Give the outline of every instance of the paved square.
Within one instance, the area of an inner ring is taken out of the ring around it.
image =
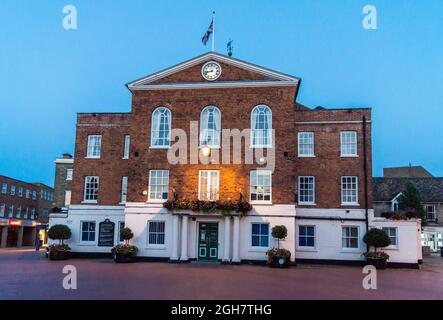
[[[0,275],[0,299],[192,299],[261,299],[265,300],[282,299],[443,299],[443,258],[431,258],[421,270],[391,269],[378,272],[378,291],[367,291],[362,288],[363,270],[358,267],[303,265],[284,270],[249,265],[231,266],[197,263],[184,264],[150,263],[116,264],[111,259],[73,259],[65,261],[50,261],[44,258],[43,250],[38,253],[32,250],[0,250],[0,264],[2,271]],[[78,290],[66,290],[62,288],[63,268],[67,264],[76,266],[78,275]]]

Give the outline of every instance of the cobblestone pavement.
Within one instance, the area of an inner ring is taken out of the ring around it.
[[[236,266],[202,263],[179,264],[151,263],[116,264],[107,259],[73,259],[65,261],[50,261],[44,258],[44,251],[36,252],[31,249],[20,250],[2,249],[0,253],[0,299],[192,299],[260,299],[264,300],[281,299],[443,299],[443,258],[437,257],[427,258],[421,270],[391,269],[378,272],[378,289],[369,291],[363,289],[362,282],[364,275],[360,267],[314,265],[300,265],[289,269],[273,269],[263,266],[240,265]],[[78,290],[65,290],[62,285],[63,277],[62,269],[66,265],[73,265],[77,268]]]

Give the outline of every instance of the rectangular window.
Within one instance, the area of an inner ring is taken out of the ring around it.
[[[7,184],[6,183],[2,183],[2,194],[6,194],[7,192]]]
[[[18,208],[17,206],[16,216],[17,218],[21,218],[21,213],[22,209],[20,205]]]
[[[87,176],[85,177],[84,196],[84,202],[89,202],[96,203],[98,198],[99,181],[99,177],[97,176]]]
[[[301,157],[313,157],[314,155],[314,133],[312,132],[299,132],[298,135],[298,156]]]
[[[35,217],[35,208],[32,208],[31,213],[31,219],[34,219]]]
[[[130,140],[130,136],[129,135],[125,135],[124,140],[124,146],[123,155],[123,159],[129,159]]]
[[[37,196],[37,195],[36,191],[32,191],[32,200],[36,200]]]
[[[101,148],[102,136],[100,135],[88,135],[87,154],[87,158],[100,158],[101,154]]]
[[[4,217],[5,213],[5,209],[6,205],[4,204],[0,204],[0,217]]]
[[[163,221],[149,221],[148,226],[148,244],[155,245],[164,245],[165,243],[165,222]]]
[[[219,198],[219,171],[211,170],[200,170],[199,173],[199,200],[208,201],[217,201]]]
[[[40,199],[44,199],[44,191],[45,190],[41,189],[40,194]]]
[[[121,187],[121,203],[126,203],[127,197],[127,187],[128,177],[124,176],[123,178],[122,176]]]
[[[251,246],[254,247],[265,247],[265,248],[269,247],[269,224],[259,223],[252,223],[251,242]]]
[[[84,221],[82,222],[81,223],[81,241],[84,242],[93,242],[95,241],[96,227],[96,223],[92,221]]]
[[[354,176],[344,176],[343,178],[342,176],[341,189],[341,197],[342,205],[358,205],[358,177]]]
[[[14,185],[11,185],[10,190],[10,195],[13,195],[11,196],[15,195],[15,189],[16,189]]]
[[[26,192],[26,198],[28,198],[29,200],[30,196],[30,190],[27,189]]]
[[[341,155],[342,157],[353,156],[357,156],[357,132],[355,131],[342,131],[340,133]]]
[[[393,247],[398,247],[397,228],[393,227],[385,227],[381,229],[386,232],[389,237],[391,241],[390,246]]]
[[[299,228],[299,247],[305,247],[314,248],[315,246],[315,227],[313,226],[304,226],[300,225]]]
[[[73,175],[73,169],[67,169],[66,172],[66,180],[70,181],[71,179],[72,181]]]
[[[12,205],[9,207],[8,218],[12,218],[14,213],[14,205]]]
[[[18,190],[18,196],[21,197],[23,196],[23,187],[19,187]]]
[[[124,242],[124,238],[123,240],[121,233],[122,230],[125,226],[125,222],[119,222],[119,238],[118,236],[119,242]]]
[[[28,219],[29,208],[27,207],[25,208],[24,219]]]
[[[428,221],[436,221],[437,217],[436,213],[436,209],[435,205],[425,205],[425,209]]]
[[[315,204],[315,177],[311,176],[300,176],[299,178],[298,193],[298,200],[299,204]]]
[[[358,249],[359,247],[359,228],[354,226],[345,226],[347,227],[342,227],[342,248],[349,249]]]
[[[65,190],[65,195],[64,206],[66,207],[70,206],[71,202],[71,190]]]
[[[250,172],[250,198],[251,202],[261,202],[270,203],[271,201],[272,177],[272,172],[263,170],[256,170]]]
[[[149,187],[149,201],[158,201],[162,202],[168,199],[169,177],[169,170],[150,170]]]

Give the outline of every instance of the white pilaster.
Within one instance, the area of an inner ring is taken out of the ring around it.
[[[240,247],[240,217],[238,216],[234,216],[233,236],[233,255],[232,262],[235,263],[240,263],[240,253],[239,255]]]
[[[170,259],[172,261],[177,261],[179,258],[178,254],[179,254],[178,250],[179,226],[179,216],[177,215],[173,215],[173,228],[172,233],[173,231],[172,238],[172,253]]]
[[[180,261],[188,261],[188,219],[189,219],[188,215],[183,215],[182,219],[181,246],[181,252]]]
[[[229,216],[225,216],[224,223],[224,251],[223,262],[230,262],[230,254],[229,256],[230,250],[230,218]]]

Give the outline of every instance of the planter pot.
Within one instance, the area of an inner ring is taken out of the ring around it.
[[[367,262],[369,265],[373,265],[375,268],[379,270],[383,270],[387,268],[387,261],[386,259],[376,258],[367,258]]]
[[[50,250],[48,256],[50,261],[51,260],[55,261],[60,260],[67,260],[69,257],[69,252],[67,251],[60,251]]]
[[[114,252],[113,254],[113,258],[114,262],[119,263],[126,263],[133,262],[135,259],[134,255],[131,253],[120,253]]]
[[[291,264],[289,259],[288,259],[284,256],[274,256],[271,261],[269,265],[273,268],[288,268],[290,265]]]

